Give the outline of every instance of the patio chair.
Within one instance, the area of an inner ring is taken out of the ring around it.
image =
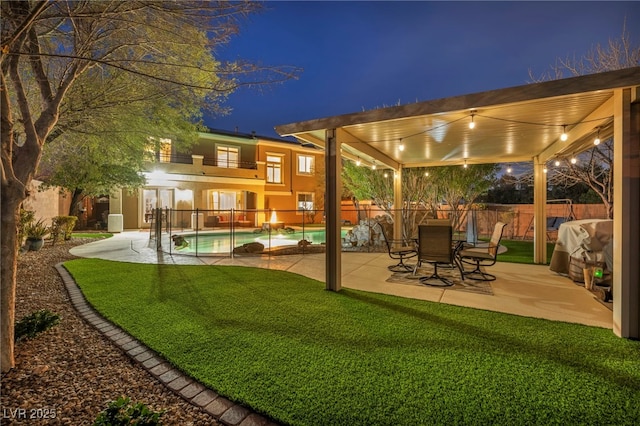
[[[498,251],[504,228],[506,224],[498,221],[495,225],[490,241],[487,245],[471,247],[463,247],[458,253],[458,257],[461,263],[474,266],[474,269],[469,271],[463,271],[463,274],[468,278],[479,281],[492,281],[496,279],[495,275],[486,272],[480,268],[495,265],[497,259]]]
[[[387,247],[389,256],[394,260],[398,260],[397,264],[388,266],[388,269],[393,272],[409,272],[414,270],[414,266],[403,263],[406,260],[417,256],[417,250],[415,244],[399,239],[393,239],[389,237],[385,231],[384,226],[380,223],[378,223]]]
[[[428,220],[425,225],[420,225],[418,231],[419,236],[418,241],[418,266],[424,262],[432,264],[434,268],[433,274],[427,277],[420,278],[420,282],[427,285],[446,286],[451,286],[455,283],[448,278],[443,276],[438,273],[438,265],[449,265],[450,267],[459,269],[462,280],[464,280],[463,270],[456,257],[452,239],[452,226],[450,220]],[[439,284],[432,283],[433,280],[440,280]]]

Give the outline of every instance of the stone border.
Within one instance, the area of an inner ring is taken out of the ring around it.
[[[68,293],[70,301],[80,317],[93,326],[134,361],[166,387],[189,403],[203,410],[225,425],[232,426],[277,426],[278,424],[252,411],[221,396],[197,381],[171,366],[166,360],[142,343],[136,340],[125,331],[109,321],[91,307],[78,286],[63,264],[59,263],[55,267],[63,282]]]

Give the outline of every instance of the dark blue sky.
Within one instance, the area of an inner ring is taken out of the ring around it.
[[[242,89],[231,95],[226,104],[233,109],[230,115],[216,118],[206,117],[204,123],[213,128],[248,133],[255,130],[259,135],[279,137],[273,128],[277,125],[385,107],[521,85],[529,82],[529,68],[536,76],[546,72],[558,57],[581,57],[596,44],[607,45],[609,40],[620,38],[625,20],[634,46],[640,44],[640,2],[556,2],[546,1],[524,2],[449,2],[318,1],[269,1],[262,13],[250,16],[244,23],[240,34],[218,53],[225,59],[243,58],[268,65],[292,65],[303,68],[300,78],[264,90]]]

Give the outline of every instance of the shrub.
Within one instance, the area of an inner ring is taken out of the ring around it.
[[[160,417],[164,412],[155,412],[149,409],[145,404],[139,403],[132,404],[129,397],[120,396],[116,401],[111,401],[106,409],[99,413],[93,425],[96,426],[123,426],[127,425],[150,426],[161,425]]]
[[[35,212],[30,210],[20,209],[20,220],[18,226],[18,241],[20,245],[22,245],[26,236],[26,228],[34,222],[35,218]]]
[[[41,219],[36,222],[32,222],[27,224],[24,229],[27,237],[28,238],[40,239],[44,237],[51,232],[49,228],[42,219]]]
[[[53,245],[57,240],[61,235],[66,242],[71,239],[72,232],[76,224],[78,217],[74,216],[57,216],[52,219],[51,231],[53,239]]]
[[[16,342],[23,339],[33,338],[38,334],[58,324],[60,320],[60,316],[47,310],[40,310],[30,314],[30,315],[24,317],[15,323],[14,332],[14,337]]]

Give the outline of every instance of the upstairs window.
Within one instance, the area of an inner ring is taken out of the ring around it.
[[[302,175],[312,175],[314,171],[314,156],[306,155],[298,155],[298,161],[297,174]]]
[[[266,167],[267,171],[267,182],[270,183],[280,184],[283,183],[282,176],[282,157],[274,155],[267,155]]]
[[[237,147],[225,146],[217,146],[217,166],[227,168],[238,168],[239,160],[239,150]]]

